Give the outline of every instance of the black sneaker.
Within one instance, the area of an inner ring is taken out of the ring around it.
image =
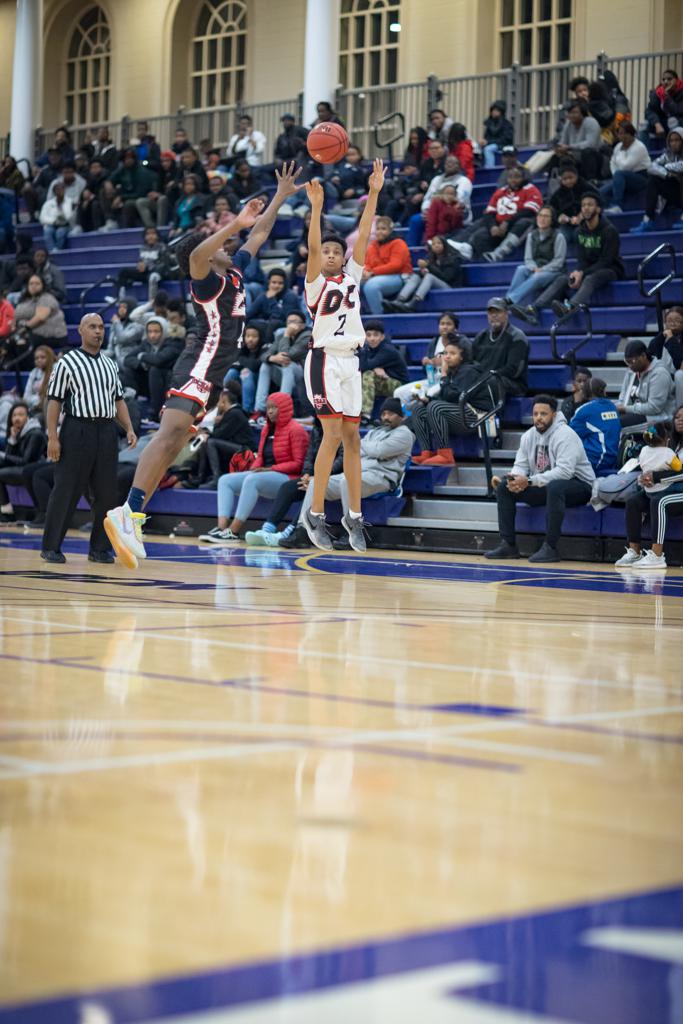
[[[557,550],[544,542],[539,550],[538,550],[529,557],[528,561],[533,563],[542,562],[559,562],[561,559]]]
[[[4,513],[0,512],[0,524],[11,523],[16,523],[16,516],[14,512],[8,513]]]
[[[530,306],[522,307],[515,304],[509,307],[512,314],[525,322],[536,326],[539,322],[538,312],[534,306]]]
[[[343,515],[341,522],[348,535],[351,548],[357,552],[365,552],[367,549],[367,538],[364,521],[362,517],[353,517],[349,515]]]
[[[327,529],[324,514],[313,514],[309,509],[302,515],[302,524],[306,532],[311,543],[320,550],[329,551],[333,550],[332,539]]]
[[[51,551],[40,551],[40,558],[47,562],[58,564],[63,564],[67,561],[61,551]]]
[[[112,564],[115,562],[115,558],[112,552],[98,551],[90,551],[88,555],[88,560],[92,562],[104,564]]]
[[[289,536],[280,540],[278,544],[279,547],[288,549],[301,548],[305,548],[310,546],[308,535],[303,526],[299,525]]]
[[[566,299],[562,302],[555,300],[550,304],[553,311],[558,318],[562,318],[572,311],[572,306]]]
[[[496,547],[484,553],[485,558],[494,560],[501,559],[512,559],[521,558],[520,553],[517,547],[508,543],[503,539]]]

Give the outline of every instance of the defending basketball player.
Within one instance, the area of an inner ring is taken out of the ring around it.
[[[277,192],[264,213],[262,199],[251,199],[233,222],[206,239],[196,231],[182,239],[175,249],[180,270],[191,279],[190,292],[199,327],[196,344],[183,352],[176,363],[159,430],[141,456],[127,501],[123,506],[109,511],[105,520],[105,530],[122,564],[136,569],[139,559],[146,557],[142,536],[143,508],[193,432],[195,423],[216,403],[226,371],[235,360],[242,336],[246,311],[243,271],[269,237],[280,206],[303,186],[295,182],[301,171],[293,162],[276,172]],[[231,258],[224,250],[226,239],[248,228],[252,228],[246,243]]]
[[[357,349],[364,344],[365,335],[360,312],[360,286],[372,222],[385,175],[382,161],[376,158],[369,182],[369,196],[359,224],[359,234],[350,260],[344,265],[346,243],[340,236],[328,235],[321,239],[321,216],[324,199],[323,187],[319,181],[308,182],[305,187],[313,210],[308,239],[308,259],[305,286],[306,301],[313,320],[312,345],[305,362],[304,373],[307,395],[322,424],[323,438],[316,458],[313,480],[313,497],[310,510],[303,515],[302,522],[312,543],[321,550],[332,550],[332,540],[325,524],[324,501],[332,465],[340,443],[344,444],[344,469],[349,495],[349,512],[341,519],[354,551],[366,551],[366,546],[361,509],[361,468],[359,426],[362,402],[362,383]]]

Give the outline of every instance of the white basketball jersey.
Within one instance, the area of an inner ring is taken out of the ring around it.
[[[322,348],[331,352],[346,354],[354,351],[365,342],[365,333],[361,319],[359,289],[363,268],[351,258],[339,276],[325,278],[321,273],[313,282],[305,281],[305,296],[307,305],[313,320],[312,339],[314,348]]]

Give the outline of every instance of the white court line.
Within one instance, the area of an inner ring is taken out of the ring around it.
[[[346,663],[350,662],[366,665],[372,664],[383,667],[415,668],[423,671],[470,672],[491,676],[525,678],[537,683],[549,683],[594,688],[599,687],[604,689],[649,691],[661,694],[665,687],[636,682],[631,684],[599,679],[591,680],[578,679],[573,676],[561,676],[554,673],[543,679],[540,674],[508,669],[483,667],[479,665],[466,665],[459,663],[445,663],[418,661],[399,658],[389,658],[349,653],[341,654],[329,651],[305,650],[306,658]],[[301,657],[302,652],[296,648],[225,640],[210,637],[202,639],[202,645],[231,649],[275,653]],[[96,633],[102,630],[98,628],[53,621],[48,622],[5,616],[6,621],[16,621],[48,627],[53,626],[70,629],[78,633]],[[189,638],[168,633],[156,633],[143,628],[139,634],[147,638],[186,643]],[[135,632],[124,628],[121,632]],[[70,658],[66,656],[62,659],[68,662]]]
[[[28,769],[39,768],[43,767],[43,762],[34,761],[22,757],[5,754],[1,754],[0,757],[0,765],[6,765],[11,768],[19,767]]]
[[[620,711],[601,711],[568,715],[561,718],[549,718],[543,720],[543,724],[553,725],[558,724],[568,724],[595,721],[607,720],[615,718],[620,719],[629,719],[642,717],[661,716],[683,713],[683,704],[664,706],[652,708],[636,708]]]

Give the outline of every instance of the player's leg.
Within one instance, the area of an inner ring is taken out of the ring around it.
[[[311,511],[314,515],[322,515],[324,511],[324,501],[333,463],[336,457],[342,437],[342,420],[340,416],[325,416],[320,418],[323,431],[323,437],[315,460],[314,469]]]
[[[349,510],[351,516],[361,516],[361,463],[359,425],[357,420],[343,418],[341,430],[344,453],[343,469],[348,490]]]

